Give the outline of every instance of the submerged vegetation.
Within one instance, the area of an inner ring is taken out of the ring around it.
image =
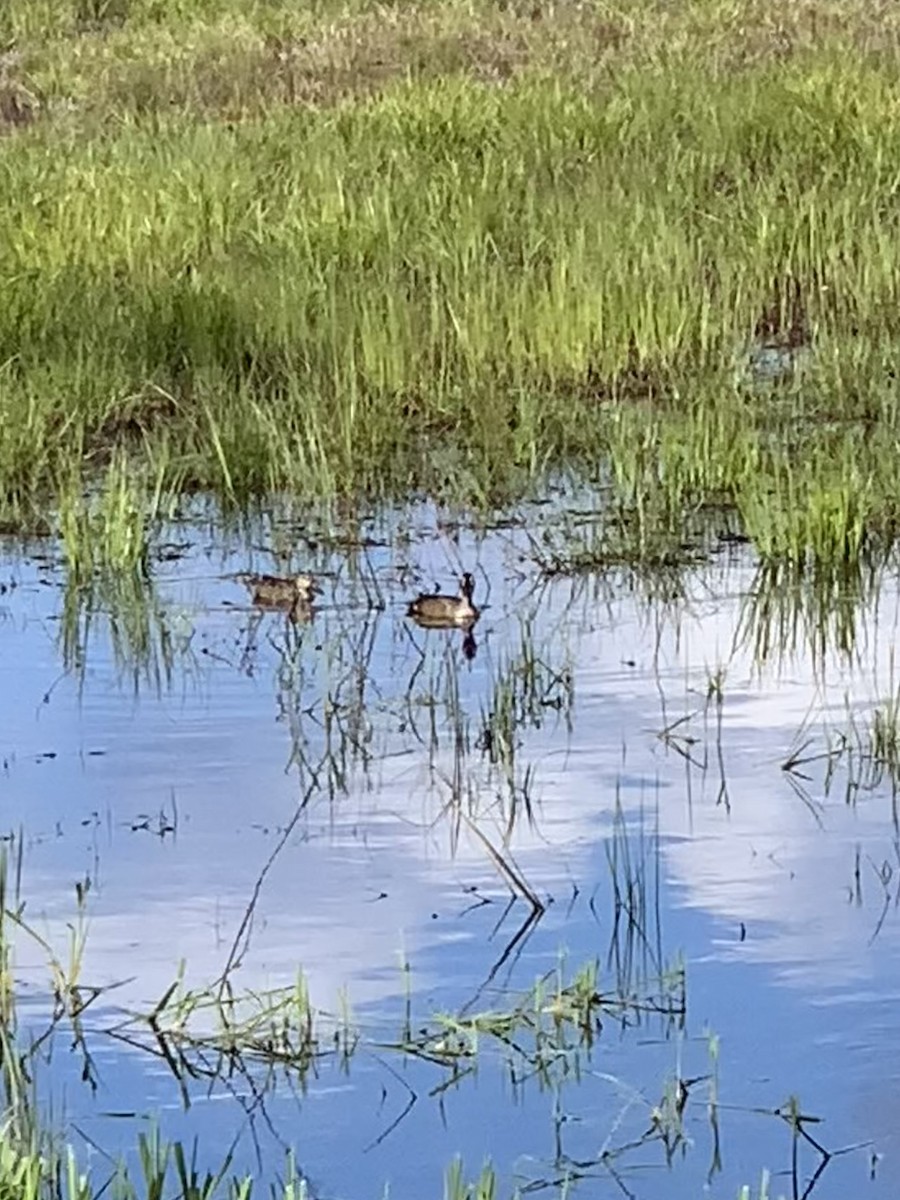
[[[412,488],[482,505],[523,492],[553,469],[602,472],[640,547],[707,504],[734,506],[766,558],[855,560],[870,541],[894,536],[897,316],[898,19],[860,0],[785,5],[694,0],[669,5],[618,3],[496,4],[486,0],[423,1],[395,8],[357,0],[299,9],[289,3],[10,0],[0,16],[0,113],[4,144],[0,232],[0,486],[6,523],[23,527],[54,510],[59,491],[96,485],[111,460],[125,462],[172,494],[200,487],[231,503],[286,490],[302,496],[405,495]]]
[[[436,1015],[427,1027],[412,1029],[408,1007],[399,1039],[390,1045],[363,1035],[346,1010],[334,1017],[314,1007],[302,973],[291,986],[237,993],[228,965],[221,979],[209,987],[187,987],[183,967],[155,1005],[143,1011],[116,1008],[109,999],[119,985],[91,986],[84,978],[89,883],[76,886],[76,914],[65,951],[59,954],[34,924],[21,897],[23,845],[13,837],[13,857],[0,847],[0,1069],[2,1146],[0,1150],[0,1196],[14,1200],[95,1200],[104,1194],[119,1200],[152,1200],[170,1194],[189,1200],[247,1200],[261,1192],[275,1200],[299,1200],[313,1194],[290,1149],[278,1184],[233,1172],[233,1147],[218,1169],[210,1171],[208,1157],[164,1137],[158,1126],[137,1135],[135,1148],[119,1158],[87,1139],[104,1163],[102,1170],[82,1170],[83,1149],[62,1140],[59,1131],[45,1124],[40,1077],[59,1037],[80,1062],[81,1080],[96,1091],[101,1080],[97,1060],[105,1045],[121,1046],[154,1061],[171,1078],[187,1109],[200,1089],[232,1096],[241,1082],[257,1104],[280,1083],[303,1093],[328,1059],[337,1060],[342,1075],[349,1074],[357,1054],[391,1051],[400,1058],[425,1064],[441,1078],[432,1095],[458,1085],[491,1049],[503,1057],[518,1095],[531,1086],[558,1092],[585,1071],[606,1019],[622,1027],[654,1021],[679,1027],[685,1018],[685,979],[682,965],[667,966],[656,979],[645,979],[630,954],[612,953],[603,979],[596,961],[570,974],[562,961],[526,993],[491,1009]],[[23,1019],[17,999],[23,985],[17,958],[24,946],[40,949],[48,975],[40,988],[41,1006]],[[446,1171],[447,1196],[494,1194],[494,1172],[487,1166],[470,1193],[457,1162]],[[571,1161],[565,1173],[574,1180],[636,1149],[626,1140],[590,1163]],[[674,1125],[644,1104],[653,1121],[637,1146],[678,1136],[683,1102]],[[613,931],[613,944],[645,938],[649,928]],[[418,1098],[407,1082],[411,1102],[393,1125],[398,1125]],[[636,876],[634,888],[643,892],[647,881]],[[688,1086],[677,1079],[666,1091]]]

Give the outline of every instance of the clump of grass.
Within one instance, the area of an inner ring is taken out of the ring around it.
[[[511,1078],[525,1080],[537,1072],[545,1083],[558,1071],[566,1074],[582,1051],[589,1052],[608,1018],[623,1025],[641,1022],[652,1015],[680,1023],[685,1015],[685,978],[682,966],[667,968],[654,980],[647,973],[639,979],[637,973],[616,963],[608,985],[604,987],[598,963],[590,962],[568,977],[561,962],[559,969],[539,979],[531,990],[498,1008],[471,1013],[440,1014],[399,1047],[405,1052],[459,1071],[480,1054],[486,1042],[507,1054]]]
[[[532,817],[531,802],[534,770],[531,764],[522,770],[518,763],[520,731],[526,727],[539,728],[554,714],[569,722],[574,698],[573,673],[569,662],[554,666],[536,644],[533,624],[526,619],[521,625],[518,650],[499,659],[493,673],[491,693],[481,712],[481,726],[477,744],[491,765],[504,781],[507,793],[512,802],[507,831],[507,837],[514,823],[517,801],[522,799],[529,821]]]
[[[760,562],[742,605],[741,619],[736,638],[737,644],[751,648],[754,662],[759,667],[773,660],[779,662],[795,654],[808,654],[817,669],[822,669],[829,653],[833,651],[852,661],[879,593],[885,566],[884,550],[871,545],[854,561],[812,560],[806,555],[799,560],[771,557]]]
[[[445,1175],[444,1200],[497,1200],[497,1180],[491,1164],[485,1164],[476,1180],[470,1183],[464,1180],[462,1159],[456,1158],[447,1169]]]
[[[149,562],[149,531],[162,510],[160,488],[150,492],[143,481],[135,478],[124,456],[117,455],[110,464],[98,490],[87,490],[78,475],[69,477],[59,492],[59,520],[62,548],[70,577],[78,581],[86,581],[102,571],[146,576]]]
[[[162,472],[153,483],[134,471],[123,454],[114,455],[97,487],[86,485],[80,473],[71,473],[58,491],[58,516],[61,542],[67,577],[59,640],[65,667],[80,676],[85,671],[93,627],[101,615],[120,672],[131,676],[136,688],[142,679],[159,689],[170,680],[174,659],[185,651],[191,638],[180,635],[156,593],[151,576],[151,541],[155,526],[171,512],[172,497],[164,492]]]
[[[867,548],[867,529],[877,501],[866,481],[860,478],[851,463],[844,472],[830,463],[810,462],[794,465],[780,458],[772,475],[748,479],[737,498],[744,525],[764,560],[841,566],[851,570],[857,567]]]
[[[0,1195],[17,1200],[65,1200],[93,1200],[96,1195],[87,1178],[79,1169],[74,1151],[71,1147],[48,1156],[43,1148],[35,1147],[25,1149],[17,1145],[8,1135],[9,1131],[0,1126]]]
[[[872,791],[888,781],[895,799],[900,789],[900,688],[862,715],[851,713],[848,729],[839,735],[828,751],[835,762],[841,758],[846,758],[848,771],[847,792],[848,798],[855,798],[860,790]]]
[[[875,708],[872,717],[870,733],[870,752],[872,760],[885,770],[896,784],[900,779],[900,694],[891,697],[883,704]]]
[[[94,653],[102,644],[104,654],[110,649],[121,680],[130,681],[135,691],[146,685],[160,694],[172,683],[177,665],[186,679],[197,666],[192,649],[193,624],[188,612],[175,610],[161,600],[153,579],[138,571],[112,571],[105,569],[86,580],[76,574],[70,574],[66,582],[58,630],[57,643],[64,669],[82,683]]]
[[[138,1134],[136,1149],[138,1169],[130,1172],[123,1162],[116,1163],[101,1181],[93,1178],[91,1172],[82,1170],[73,1146],[55,1147],[49,1142],[43,1147],[21,1148],[4,1136],[0,1145],[0,1195],[15,1200],[99,1200],[102,1196],[116,1200],[142,1200],[176,1193],[183,1200],[250,1200],[255,1191],[252,1177],[229,1177],[230,1155],[217,1172],[198,1171],[195,1160],[180,1141],[166,1142],[155,1129],[151,1134]],[[308,1193],[306,1182],[290,1159],[284,1181],[269,1193],[274,1200],[306,1200]]]
[[[237,997],[228,985],[218,989],[188,989],[180,974],[149,1014],[134,1014],[127,1024],[127,1038],[138,1045],[145,1029],[177,1078],[182,1071],[214,1079],[235,1072],[248,1072],[253,1064],[263,1064],[292,1074],[302,1082],[322,1056],[338,1052],[346,1062],[354,1052],[359,1036],[346,1021],[333,1023],[329,1036],[323,1037],[325,1017],[312,1006],[305,979],[299,974],[295,985]],[[124,1025],[119,1036],[126,1036]]]

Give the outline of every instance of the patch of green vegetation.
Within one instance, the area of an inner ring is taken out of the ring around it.
[[[497,1200],[497,1183],[495,1173],[491,1165],[485,1164],[476,1180],[470,1183],[464,1179],[463,1166],[461,1159],[456,1159],[448,1168],[445,1175],[444,1200]]]
[[[537,1072],[546,1083],[557,1073],[568,1074],[580,1051],[591,1046],[600,1033],[605,1018],[623,1025],[638,1024],[652,1015],[677,1023],[684,1020],[686,1000],[684,967],[680,964],[672,965],[656,980],[643,980],[643,991],[624,990],[625,973],[617,962],[607,989],[601,986],[597,962],[587,964],[567,980],[561,966],[558,974],[538,980],[533,989],[513,1003],[505,1001],[503,1008],[470,1014],[437,1015],[433,1028],[422,1028],[413,1040],[403,1044],[403,1049],[408,1053],[461,1070],[478,1053],[482,1040],[492,1041],[504,1049],[510,1060],[510,1078],[520,1082]]]
[[[180,974],[149,1013],[132,1015],[118,1032],[134,1045],[142,1044],[141,1038],[149,1037],[177,1078],[182,1070],[193,1077],[223,1078],[231,1072],[246,1073],[254,1063],[292,1073],[302,1085],[318,1060],[337,1053],[348,1063],[360,1038],[358,1032],[350,1025],[348,1013],[333,1021],[312,1006],[304,977],[300,973],[292,986],[238,996],[227,979],[216,989],[189,989]]]
[[[808,739],[788,762],[787,769],[795,771],[799,779],[806,780],[807,763],[825,763],[824,781],[826,794],[838,783],[848,804],[857,802],[860,796],[886,786],[890,789],[895,813],[900,785],[900,688],[895,686],[889,695],[856,712],[848,706],[847,725],[826,733],[824,749],[806,753],[812,739]],[[885,886],[890,877],[890,871],[879,875],[880,883]],[[842,764],[845,770],[837,771]]]
[[[165,1195],[177,1195],[183,1200],[249,1200],[260,1193],[251,1177],[227,1177],[230,1164],[227,1160],[218,1173],[200,1172],[194,1160],[181,1142],[167,1142],[154,1132],[139,1135],[136,1146],[139,1169],[131,1172],[121,1163],[106,1172],[101,1180],[82,1170],[73,1147],[43,1146],[22,1150],[5,1137],[0,1145],[0,1196],[5,1200],[98,1200],[101,1196],[116,1200],[154,1200]],[[268,1190],[267,1200],[306,1200],[308,1193],[306,1182],[290,1164],[283,1185]]]
[[[130,682],[136,694],[144,685],[158,693],[171,685],[177,664],[185,679],[196,671],[196,657],[191,649],[193,626],[190,616],[164,603],[152,581],[134,573],[102,570],[83,583],[71,577],[67,578],[60,616],[57,643],[63,668],[82,684],[92,652],[101,642],[110,649],[121,680]]]
[[[743,602],[736,643],[752,651],[754,663],[759,667],[770,662],[781,662],[794,656],[808,654],[816,670],[822,669],[828,654],[834,652],[855,663],[860,659],[859,643],[866,644],[863,634],[875,608],[889,562],[882,546],[875,546],[852,562],[815,561],[805,557],[799,560],[766,558],[759,565]]]
[[[375,5],[176,0],[11,0],[0,19],[0,121],[5,127],[0,204],[0,492],[8,519],[22,523],[55,510],[57,495],[123,460],[171,491],[202,488],[232,503],[285,490],[309,498],[342,494],[403,495],[416,489],[487,505],[532,488],[551,467],[601,472],[638,532],[665,517],[672,527],[709,503],[734,505],[766,557],[853,560],[873,535],[893,536],[897,518],[894,481],[898,254],[894,208],[899,25],[858,0],[784,6],[756,0],[736,23],[731,5],[690,0],[674,5],[423,2],[395,9]]]
[[[529,727],[538,729],[551,718],[562,720],[570,727],[574,692],[572,665],[567,661],[560,667],[551,666],[551,654],[536,644],[533,620],[526,618],[520,622],[519,645],[515,650],[500,657],[492,668],[491,691],[486,704],[482,706],[477,744],[489,766],[488,778],[501,783],[500,794],[509,802],[505,820],[506,838],[511,834],[519,807],[523,809],[529,822],[533,821],[532,792],[535,769],[532,763],[521,766],[518,753],[523,730]]]

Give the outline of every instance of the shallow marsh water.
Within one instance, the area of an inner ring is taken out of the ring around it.
[[[814,1196],[889,1196],[900,1146],[896,1108],[900,1062],[897,830],[891,780],[864,758],[872,706],[890,699],[899,596],[893,574],[875,581],[843,627],[840,651],[787,587],[769,594],[749,552],[724,541],[679,576],[680,590],[620,569],[546,581],[532,562],[533,539],[554,512],[535,508],[488,532],[447,523],[425,506],[370,524],[365,551],[297,542],[294,564],[322,572],[326,594],[308,626],[254,611],[230,572],[274,566],[261,547],[293,540],[294,528],[265,521],[244,534],[197,522],[172,527],[154,570],[154,600],[139,622],[102,596],[88,621],[53,553],[6,556],[0,627],[2,827],[21,850],[25,914],[65,959],[77,882],[88,883],[83,981],[109,990],[83,1016],[96,1089],[80,1081],[85,1057],[61,1031],[39,1087],[93,1161],[133,1148],[135,1130],[158,1120],[166,1136],[199,1140],[202,1165],[215,1169],[234,1144],[234,1168],[274,1180],[291,1146],[315,1197],[440,1196],[445,1166],[460,1153],[470,1176],[490,1157],[505,1189],[582,1175],[574,1194],[729,1198],[770,1169],[773,1195],[803,1194],[821,1158],[801,1142],[797,1183],[791,1178],[791,1128],[771,1111],[795,1095],[817,1141],[837,1155],[814,1181]],[[302,1081],[284,1072],[178,1082],[145,1037],[110,1037],[124,1010],[149,1012],[174,980],[182,958],[188,983],[207,986],[229,966],[235,993],[292,984],[301,968],[322,1024],[322,1056]],[[607,1008],[589,1040],[546,1019],[546,1036],[478,1034],[474,1055],[441,1056],[451,1036],[436,1015],[510,1011],[544,974],[568,980],[593,959]],[[404,618],[404,600],[425,585],[451,583],[462,565],[475,571],[483,610],[470,657],[460,632],[419,631]],[[24,1013],[39,1028],[48,978],[44,949],[24,935],[16,939]],[[357,1030],[350,1057],[332,1051],[331,1029]],[[649,1136],[666,1095],[679,1097],[662,1126],[670,1142]],[[511,895],[507,866],[545,909]]]

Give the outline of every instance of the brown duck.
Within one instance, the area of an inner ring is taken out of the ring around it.
[[[252,603],[260,608],[291,611],[309,605],[319,590],[311,576],[302,573],[289,577],[245,573],[237,577],[250,588]]]
[[[408,605],[407,615],[422,626],[435,628],[470,627],[476,622],[479,616],[479,610],[474,605],[472,599],[475,583],[473,576],[467,572],[461,577],[458,595],[454,596],[437,593],[433,594],[421,594]]]

